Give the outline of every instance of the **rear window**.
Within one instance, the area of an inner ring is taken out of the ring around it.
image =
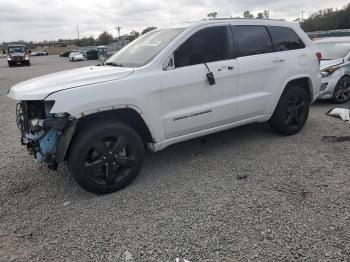
[[[322,54],[322,59],[325,60],[331,60],[335,59],[344,58],[350,51],[350,41],[348,42],[338,41],[336,42],[321,42],[317,43],[317,41],[315,44],[317,48]]]
[[[300,38],[296,33],[295,31],[290,28],[286,27],[270,26],[269,25],[268,30],[272,38],[273,45],[275,51],[285,51],[299,49],[305,48],[304,44]]]
[[[269,53],[273,51],[271,40],[269,35],[265,26],[257,26],[244,25],[240,26],[232,26],[234,41],[236,42],[235,55],[237,57],[256,55],[260,54]]]

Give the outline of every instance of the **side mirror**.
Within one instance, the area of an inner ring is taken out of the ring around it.
[[[163,65],[163,70],[166,71],[175,69],[174,54],[171,54],[165,61]]]

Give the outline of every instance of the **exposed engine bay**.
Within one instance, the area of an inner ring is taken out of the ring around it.
[[[57,169],[58,162],[57,155],[61,149],[60,145],[64,130],[73,124],[74,120],[68,113],[58,114],[49,114],[54,104],[54,101],[20,101],[16,107],[16,122],[21,134],[21,141],[22,145],[26,145],[29,153],[33,155],[35,159],[35,162],[42,163],[47,163],[50,169]]]

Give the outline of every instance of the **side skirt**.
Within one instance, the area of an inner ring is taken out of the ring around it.
[[[263,115],[243,120],[228,124],[199,131],[184,135],[164,140],[160,142],[154,143],[148,143],[147,145],[149,149],[153,152],[156,152],[161,150],[173,144],[174,144],[199,137],[226,130],[229,129],[247,124],[255,122],[263,122],[267,121],[271,118],[272,114],[267,114],[269,115]]]

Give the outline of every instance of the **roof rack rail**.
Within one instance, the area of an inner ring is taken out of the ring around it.
[[[205,20],[265,20],[280,21],[287,21],[284,19],[275,19],[267,18],[269,19],[265,18],[247,18],[235,17],[236,18],[231,17],[223,18],[219,17],[221,18],[207,19]]]

